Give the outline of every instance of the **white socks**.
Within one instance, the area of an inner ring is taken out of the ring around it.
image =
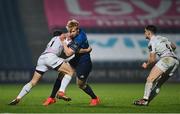
[[[144,93],[144,97],[143,98],[148,100],[151,92],[152,90],[153,83],[151,82],[146,82],[145,87]]]
[[[32,84],[30,83],[28,83],[25,85],[24,86],[17,97],[17,99],[21,99],[22,98],[27,94],[29,93],[32,87]],[[59,91],[65,92],[65,90],[72,78],[72,76],[66,75],[65,75],[62,80],[60,89],[59,90]]]
[[[72,76],[66,74],[66,76],[65,74],[61,82],[61,86],[59,90],[60,91],[65,92],[65,90],[72,78]]]
[[[17,99],[21,99],[23,97],[27,94],[28,94],[32,87],[32,84],[31,83],[27,83],[26,86],[25,84],[21,91],[17,97]]]

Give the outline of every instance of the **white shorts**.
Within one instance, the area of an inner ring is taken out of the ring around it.
[[[36,70],[43,72],[45,72],[50,69],[53,69],[60,65],[64,62],[64,59],[62,58],[60,58],[56,55],[52,53],[48,53],[41,55],[38,60],[36,68]]]
[[[169,75],[170,76],[172,76],[178,67],[179,65],[179,61],[176,59],[172,57],[164,57],[160,59],[156,64],[157,67],[161,69],[164,73],[168,70],[170,70]]]

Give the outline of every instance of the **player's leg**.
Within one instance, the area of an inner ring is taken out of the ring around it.
[[[164,70],[168,69],[167,70],[166,72],[162,74],[161,78],[157,80],[157,83],[155,87],[153,88],[149,98],[149,102],[153,100],[156,95],[157,97],[157,95],[159,92],[162,85],[172,76],[173,76],[174,73],[177,69],[179,65],[179,61],[175,59],[174,62],[172,61],[171,63],[174,63],[174,65],[170,65],[173,67],[170,67],[167,69],[168,68],[164,69]]]
[[[66,96],[65,95],[65,91],[67,87],[71,80],[74,73],[74,71],[71,66],[67,63],[64,62],[59,68],[58,71],[63,72],[65,74],[63,78],[62,77],[61,85],[59,89],[57,94],[57,98],[62,99],[66,101],[70,101],[72,99]]]
[[[100,102],[100,101],[99,97],[97,97],[90,86],[90,85],[87,84],[85,80],[81,80],[77,78],[77,83],[80,89],[82,89],[85,93],[91,97],[90,105],[93,106],[95,106],[99,104]]]
[[[49,66],[53,67],[52,68],[60,73],[61,72],[65,74],[61,82],[61,86],[59,91],[62,93],[64,93],[67,86],[71,80],[74,73],[74,72],[73,68],[68,64],[70,63],[64,62],[64,59],[62,58],[60,58],[54,55],[51,56],[51,62],[50,60]]]
[[[81,89],[93,99],[97,98],[97,97],[94,93],[90,86],[86,83],[86,81],[92,68],[92,63],[86,62],[88,63],[81,64],[77,66],[76,70],[77,80],[77,84],[80,89]]]
[[[95,94],[92,89],[86,82],[87,79],[92,68],[92,63],[90,62],[86,62],[88,63],[84,63],[82,64],[77,66],[76,70],[77,78],[77,84],[79,87],[81,89],[92,98],[91,99],[90,105],[94,106],[98,104],[99,104],[100,100],[99,99]]]
[[[151,71],[147,79],[145,86],[144,97],[142,98],[149,100],[149,98],[153,85],[154,81],[160,76],[164,73],[163,72],[160,68],[155,65]]]
[[[161,79],[158,79],[156,83],[152,89],[151,93],[149,97],[149,101],[148,99],[149,103],[157,96],[160,91],[161,86],[171,77],[169,75],[164,73],[160,78]]]
[[[60,72],[62,73],[59,73],[58,77],[55,82],[52,92],[50,97],[53,98],[55,98],[56,94],[57,93],[59,89],[63,89],[59,87],[61,87],[61,81],[62,81],[64,77],[64,73]],[[74,63],[73,64],[71,60],[70,62],[68,63],[72,65],[71,68],[73,67]],[[74,69],[73,68],[73,70],[74,70]]]
[[[57,92],[59,89],[61,85],[62,78],[64,77],[64,73],[60,72],[58,75],[58,76],[54,84],[53,89],[51,93],[50,97],[47,98],[43,103],[44,106],[47,106],[56,102],[56,101],[55,97]]]
[[[71,80],[74,73],[74,70],[72,68],[69,64],[64,62],[59,68],[58,70],[59,72],[63,72],[65,74],[63,78],[62,77],[61,85],[59,91],[64,92],[65,92],[65,90],[67,86]]]
[[[144,94],[143,99],[136,100],[134,103],[136,105],[146,105],[144,106],[148,105],[149,101],[147,100],[149,100],[149,96],[150,96],[152,90],[153,84],[156,84],[154,82],[157,78],[163,74],[163,72],[160,68],[155,65],[152,69],[148,77],[147,78],[145,86]]]
[[[50,97],[46,99],[44,103],[42,104],[45,106],[47,106],[51,104],[56,102],[55,99],[55,95],[58,99],[62,99],[66,101],[70,101],[72,99],[70,98],[65,95],[65,91],[68,85],[71,80],[74,73],[74,71],[68,63],[64,62],[58,66],[57,65],[54,69],[58,71],[59,73],[58,78],[57,78],[55,83]],[[57,97],[56,95],[57,92]]]
[[[96,99],[97,97],[91,88],[86,82],[79,79],[77,79],[77,83],[79,88],[81,89],[93,99]]]
[[[95,106],[99,104],[100,102],[100,101],[99,97],[97,97],[90,86],[90,84],[89,86],[86,82],[79,79],[77,79],[77,81],[79,88],[83,90],[85,93],[91,97],[90,106]]]
[[[58,76],[54,84],[53,89],[50,96],[51,98],[55,98],[56,94],[59,89],[61,85],[61,82],[64,76],[64,73],[60,72],[58,75]]]
[[[49,55],[41,55],[38,60],[37,63],[36,69],[34,73],[31,81],[24,86],[19,94],[16,98],[16,99],[11,102],[10,105],[16,105],[28,92],[29,94],[29,92],[33,86],[35,86],[40,79],[41,77],[44,73],[45,72],[48,70],[48,67],[46,66],[47,60],[48,62],[50,57],[46,57]]]
[[[16,98],[17,99],[15,99],[8,104],[10,105],[14,105],[18,104],[23,97],[30,92],[31,88],[37,84],[37,83],[40,79],[42,75],[40,72],[36,71],[35,70],[33,77],[31,81],[25,85],[24,86]]]
[[[172,68],[172,69],[169,74],[169,76],[173,76],[172,75],[175,71],[176,70],[178,65],[179,65],[179,61],[176,59],[172,57],[163,57],[165,58],[161,58],[156,64],[151,71],[149,77],[148,75],[147,81],[145,87],[144,95],[143,99],[138,100],[133,103],[136,105],[148,105],[150,99],[150,95],[152,91],[153,87],[154,86],[152,85],[157,83],[154,83],[155,81],[156,80],[164,73],[170,69]],[[169,77],[165,78],[167,77],[163,77],[163,78],[157,87],[162,85],[168,78]],[[152,101],[152,98],[151,99]]]

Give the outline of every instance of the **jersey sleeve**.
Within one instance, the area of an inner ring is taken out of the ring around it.
[[[150,54],[151,53],[155,53],[155,45],[150,42],[148,46]]]
[[[73,41],[71,41],[68,45],[69,49],[70,48],[76,53],[80,50],[80,46],[77,42]]]
[[[75,38],[71,43],[70,41],[69,47],[76,53],[79,51],[85,41],[85,34],[81,33],[79,35],[75,37]]]
[[[167,44],[171,46],[171,41],[169,41],[169,39],[165,37],[164,38],[164,39]]]

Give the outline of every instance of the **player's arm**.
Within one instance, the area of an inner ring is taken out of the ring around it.
[[[70,56],[74,54],[75,53],[84,53],[91,52],[92,48],[91,47],[84,49],[83,50],[80,46],[84,41],[83,37],[82,39],[83,36],[79,35],[75,38],[77,39],[72,41],[67,45],[67,44],[63,42],[64,49],[64,53],[68,56]]]
[[[63,46],[65,55],[69,57],[70,56],[71,56],[76,52],[71,48],[69,48],[69,47],[65,41],[65,40],[68,36],[67,35],[69,34],[66,33],[64,33],[60,35],[60,38],[62,45]]]
[[[92,48],[90,47],[84,49],[80,48],[82,49],[77,49],[79,48],[78,45],[79,44],[75,44],[71,43],[69,46],[65,43],[63,43],[64,49],[64,54],[65,52],[66,56],[70,56],[77,52],[80,53],[90,53],[92,50]]]
[[[150,52],[147,62],[144,62],[142,65],[142,67],[146,69],[147,68],[155,64],[156,62],[156,55],[153,51],[151,54]]]
[[[144,62],[142,65],[143,68],[145,69],[153,65],[154,65],[154,64],[156,61],[156,54],[155,49],[156,51],[155,46],[156,48],[155,44],[151,44],[149,45],[148,46],[149,50],[149,54],[147,62]]]
[[[85,49],[83,49],[81,48],[78,53],[89,53],[93,50],[91,49],[93,48],[89,47]]]
[[[62,43],[64,48],[64,52],[66,55],[67,56],[72,56],[75,52],[77,46],[74,44],[70,44],[70,46],[69,48],[65,42],[64,42]]]

